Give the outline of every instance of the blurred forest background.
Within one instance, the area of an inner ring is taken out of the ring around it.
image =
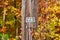
[[[41,40],[39,39],[44,40],[60,40],[60,0],[38,0],[38,5],[37,3],[38,7],[38,17],[37,22],[38,20],[38,26],[37,30],[34,29],[33,33],[32,31],[32,36],[34,40]],[[22,22],[21,18],[22,18],[21,14],[21,10],[22,6],[21,8],[22,2],[21,4],[22,0],[0,0],[0,40],[16,40],[16,38],[19,38],[21,40],[21,35],[22,37],[21,30],[21,20]]]

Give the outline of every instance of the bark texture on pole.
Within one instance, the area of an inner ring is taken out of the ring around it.
[[[26,0],[22,0],[22,12],[21,10],[22,14],[22,40],[26,40],[26,34],[25,31],[26,33],[25,26],[25,4]]]
[[[22,0],[22,12],[21,10],[22,14],[22,40],[33,40],[31,33],[31,31],[32,31],[34,30],[32,29],[37,27],[37,2],[39,1],[35,0]],[[28,17],[29,19],[30,17],[33,18],[34,17],[35,18],[35,22],[31,22],[30,24],[30,22],[26,22],[26,18]]]

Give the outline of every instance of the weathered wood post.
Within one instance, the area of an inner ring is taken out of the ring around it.
[[[25,4],[26,0],[22,0],[22,40],[26,40],[26,35],[25,24]]]
[[[33,29],[33,28],[37,27],[37,0],[22,0],[22,40],[33,40],[32,37],[31,32]]]

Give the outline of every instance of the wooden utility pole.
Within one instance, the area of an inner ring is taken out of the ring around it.
[[[25,28],[26,30],[25,21],[25,6],[26,0],[22,0],[22,40],[26,40],[26,31]]]
[[[34,40],[32,39],[31,30],[32,32],[34,27],[35,29],[37,26],[37,2],[39,1],[35,0],[22,0],[22,40]]]

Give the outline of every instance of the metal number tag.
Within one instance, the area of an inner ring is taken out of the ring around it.
[[[32,23],[30,22],[35,22],[35,17],[26,17],[26,22]]]

